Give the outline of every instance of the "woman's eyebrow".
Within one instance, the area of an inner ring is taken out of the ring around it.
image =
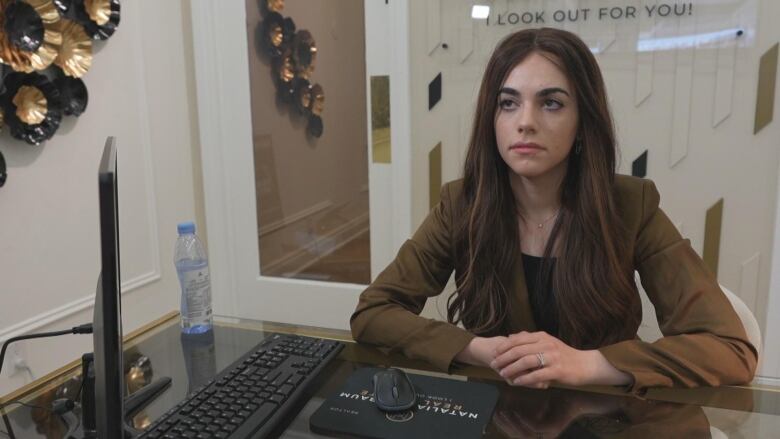
[[[570,97],[570,95],[565,89],[558,87],[550,87],[541,90],[536,93],[536,97],[541,97],[556,93],[561,93],[566,95]],[[520,96],[520,92],[514,88],[508,87],[503,87],[499,90],[499,94],[507,94],[515,97]]]
[[[551,88],[546,88],[536,93],[537,96],[540,97],[545,96],[556,93],[562,93],[570,97],[570,94],[565,90],[559,87],[549,87]]]

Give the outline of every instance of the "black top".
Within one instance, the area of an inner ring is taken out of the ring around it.
[[[529,255],[523,253],[522,258],[523,266],[532,313],[537,326],[537,330],[544,331],[553,336],[558,336],[558,319],[556,307],[555,295],[551,288],[552,280],[552,268],[546,279],[540,279],[540,272],[543,258]],[[552,263],[556,261],[553,258]]]

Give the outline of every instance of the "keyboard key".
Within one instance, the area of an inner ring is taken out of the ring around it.
[[[292,374],[291,372],[282,372],[277,378],[273,380],[270,384],[277,387],[286,382]]]
[[[293,386],[288,384],[281,386],[277,391],[278,394],[281,394],[286,396],[290,394],[293,390]]]
[[[236,429],[236,425],[232,423],[228,422],[221,426],[222,430],[227,432],[231,432]]]

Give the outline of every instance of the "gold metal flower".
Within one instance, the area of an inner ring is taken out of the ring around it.
[[[79,78],[83,76],[90,68],[92,63],[92,40],[87,34],[82,25],[74,21],[63,19],[59,23],[58,27],[62,35],[62,45],[59,53],[54,62],[68,76]]]
[[[50,0],[23,0],[28,4],[33,7],[38,14],[41,18],[44,24],[51,24],[56,22],[60,20],[60,15],[54,3]]]
[[[266,0],[266,4],[269,11],[280,13],[284,7],[284,0]]]
[[[19,88],[12,101],[16,108],[16,114],[21,121],[29,125],[37,125],[44,121],[48,110],[48,102],[41,90],[36,87],[26,85]]]
[[[84,0],[84,6],[87,13],[91,20],[101,26],[102,26],[109,22],[111,13],[111,5],[109,0]]]
[[[324,90],[320,84],[316,84],[311,87],[310,94],[312,102],[311,111],[314,115],[320,116],[324,110],[324,100],[325,102]]]
[[[277,74],[280,80],[285,83],[289,83],[295,76],[295,72],[292,59],[292,56],[289,49],[282,54],[278,64],[277,70]]]
[[[310,87],[306,87],[306,90],[302,91],[300,94],[300,104],[301,108],[305,109],[309,109],[311,104],[312,97],[311,95],[311,91]]]
[[[282,45],[284,37],[283,30],[280,25],[274,25],[270,30],[270,40],[273,46],[278,48]]]
[[[311,33],[305,30],[302,30],[297,32],[293,38],[293,59],[296,71],[299,76],[305,79],[309,79],[314,70],[316,62],[317,48]]]

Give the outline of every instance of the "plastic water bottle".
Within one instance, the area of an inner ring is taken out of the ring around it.
[[[195,224],[191,222],[184,222],[177,225],[179,235],[175,247],[174,260],[181,286],[181,325],[183,333],[192,334],[204,333],[211,330],[213,322],[212,317],[211,288],[207,256],[200,240],[195,234]]]

